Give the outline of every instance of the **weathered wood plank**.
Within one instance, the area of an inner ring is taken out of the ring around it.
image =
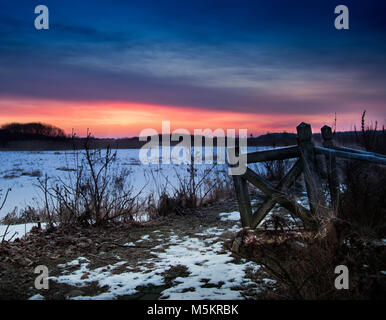
[[[298,139],[298,143],[301,154],[301,158],[303,163],[303,172],[305,180],[310,208],[313,215],[324,214],[324,210],[326,207],[326,203],[321,181],[316,164],[316,160],[314,148],[314,144],[312,138],[312,133],[311,126],[308,124],[303,122],[297,126]]]
[[[298,160],[285,176],[282,179],[276,188],[279,192],[286,193],[289,188],[296,180],[302,172],[303,167],[301,162],[302,161]],[[252,216],[251,228],[255,229],[258,225],[274,207],[277,201],[274,197],[268,197],[259,207]]]
[[[350,148],[342,146],[337,146],[335,145],[331,148],[339,151],[348,152],[362,154],[369,155],[381,158],[386,158],[386,155],[379,154],[377,153],[369,152],[362,150]]]
[[[275,191],[275,189],[273,185],[262,177],[249,168],[247,168],[247,169],[243,176],[242,177],[244,178],[267,195],[271,196]]]
[[[236,194],[237,199],[239,207],[240,216],[242,225],[242,227],[250,227],[251,221],[252,211],[251,204],[248,187],[248,184],[246,180],[240,176],[234,175],[233,178]]]
[[[281,160],[299,157],[300,155],[299,148],[296,146],[292,146],[290,147],[282,148],[270,150],[254,152],[252,153],[248,153],[247,158],[247,163],[253,163],[266,161]]]
[[[236,196],[238,203],[242,227],[250,227],[251,218],[252,214],[252,210],[249,192],[248,186],[248,182],[244,178],[239,175],[233,175],[234,186],[236,192]],[[238,156],[240,152],[239,146],[235,146],[234,155]],[[232,167],[233,165],[229,165]]]
[[[271,183],[267,181],[263,178],[247,167],[246,173],[242,177],[251,183],[263,192],[269,197],[271,197],[282,206],[304,221],[308,221],[310,215],[307,209],[302,206],[294,201],[288,200],[288,194],[284,194],[276,189]]]
[[[339,183],[337,171],[336,158],[335,154],[324,155],[326,160],[328,177],[330,194],[331,200],[331,204],[334,211],[338,211],[339,195]],[[323,126],[321,130],[323,141],[323,146],[326,148],[333,148],[334,146],[332,129],[328,126]]]
[[[347,159],[354,160],[366,161],[374,163],[386,165],[386,158],[382,158],[366,154],[355,153],[340,151],[338,150],[315,146],[315,152],[318,154],[323,154],[327,155],[334,154],[338,157]]]

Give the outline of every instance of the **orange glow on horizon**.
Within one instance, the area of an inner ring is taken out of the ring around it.
[[[63,129],[68,134],[74,129],[78,136],[84,136],[88,127],[93,136],[99,137],[123,137],[138,136],[143,129],[152,128],[161,133],[161,121],[171,121],[171,131],[181,128],[188,129],[192,134],[195,129],[248,129],[248,134],[263,134],[267,132],[295,132],[296,125],[302,121],[311,123],[315,130],[326,124],[331,125],[335,115],[325,115],[321,114],[311,115],[289,114],[259,114],[189,108],[183,108],[172,106],[153,105],[123,102],[100,101],[96,102],[84,102],[20,99],[0,99],[0,124],[12,122],[41,122],[48,123]],[[341,118],[339,124],[345,126],[342,130],[350,130],[357,121],[360,115],[347,113],[344,116],[344,124]]]

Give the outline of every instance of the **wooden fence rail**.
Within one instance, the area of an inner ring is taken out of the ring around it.
[[[355,153],[371,155],[382,158],[386,158],[386,156],[384,155],[374,153],[365,151],[363,150],[359,150],[345,147],[341,146],[333,146],[333,149],[340,151]]]
[[[336,162],[337,157],[352,160],[360,160],[382,165],[386,165],[386,156],[370,152],[338,146],[334,145],[331,127],[327,126],[321,128],[323,147],[315,146],[312,137],[311,125],[302,123],[297,126],[298,140],[298,145],[283,148],[250,153],[247,154],[247,164],[253,163],[298,158],[292,167],[276,186],[268,181],[248,167],[243,175],[237,175],[233,176],[242,225],[244,227],[256,228],[277,203],[288,210],[296,217],[302,220],[305,226],[312,228],[316,225],[314,216],[325,214],[326,210],[330,210],[327,203],[320,174],[316,162],[316,155],[322,155],[326,158],[328,181],[330,196],[330,207],[336,212],[338,208],[339,192],[339,182]],[[302,173],[306,186],[308,201],[310,210],[298,203],[295,196],[288,191]],[[253,213],[247,184],[249,183],[260,189],[265,195],[265,199]]]
[[[249,153],[247,156],[247,163],[252,163],[268,161],[277,160],[281,160],[293,158],[296,158],[300,156],[300,151],[298,146],[293,146],[289,147],[276,149],[257,152]]]
[[[317,154],[324,154],[329,156],[334,155],[338,157],[339,157],[351,160],[357,160],[366,161],[379,164],[386,164],[386,158],[381,157],[379,156],[375,156],[371,154],[357,153],[343,151],[315,146],[315,150]]]

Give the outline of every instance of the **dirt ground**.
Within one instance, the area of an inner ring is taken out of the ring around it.
[[[226,200],[202,209],[195,213],[182,216],[173,216],[162,218],[144,224],[126,225],[113,225],[103,228],[56,229],[43,231],[36,229],[32,230],[29,236],[0,246],[0,299],[27,299],[36,294],[41,294],[46,299],[64,299],[80,295],[91,296],[104,292],[107,288],[99,287],[98,283],[91,283],[87,286],[79,288],[67,284],[50,281],[49,290],[35,290],[34,281],[37,276],[34,272],[35,266],[44,265],[48,267],[50,276],[59,276],[63,270],[57,266],[65,264],[81,256],[87,258],[90,262],[88,267],[92,269],[109,265],[122,261],[127,261],[112,271],[118,273],[128,265],[135,266],[153,257],[151,252],[164,249],[156,248],[160,240],[159,234],[168,235],[172,233],[180,237],[190,236],[210,227],[220,227],[226,230],[235,225],[236,221],[224,221],[220,219],[219,213],[237,211],[237,203],[233,200]],[[141,288],[136,288],[138,292],[133,295],[119,296],[118,299],[158,299],[161,292],[172,285],[172,280],[178,277],[185,277],[189,275],[186,267],[177,265],[170,268],[164,273],[164,286],[145,286]],[[224,232],[218,239],[225,241],[231,239],[234,233]],[[128,243],[134,243],[146,235],[150,236],[147,241],[141,241],[132,246],[124,245]],[[71,265],[64,267],[69,271],[80,266],[78,265]],[[203,235],[203,237],[210,237],[210,235]],[[246,293],[249,288],[245,288]]]

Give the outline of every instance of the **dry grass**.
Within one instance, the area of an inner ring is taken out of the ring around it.
[[[239,245],[234,248],[237,254],[250,259],[261,265],[266,277],[276,280],[275,291],[265,292],[257,298],[292,299],[385,299],[386,285],[384,270],[386,270],[386,247],[382,239],[386,237],[385,193],[385,183],[386,171],[384,167],[353,161],[349,161],[343,166],[342,175],[344,186],[340,196],[340,212],[329,210],[318,216],[318,227],[316,231],[300,232],[284,231],[294,227],[289,225],[287,219],[280,219],[278,230],[254,232],[245,228],[236,238]],[[338,265],[346,265],[349,270],[349,290],[337,290],[333,284],[337,275],[333,272]],[[278,215],[273,215],[270,220],[274,219]]]
[[[386,186],[385,182],[386,176],[386,169],[384,166],[372,165],[366,163],[355,161],[345,162],[343,169],[343,183],[344,189],[340,197],[340,217],[345,220],[350,221],[353,229],[363,237],[372,239],[377,238],[385,238],[386,232]]]
[[[266,277],[276,280],[275,289],[270,292],[264,292],[263,296],[276,299],[385,299],[385,277],[381,272],[385,267],[386,252],[384,247],[375,243],[356,238],[350,233],[350,227],[340,220],[332,220],[318,234],[303,233],[263,234],[256,236],[251,230],[243,230],[238,236],[242,243],[237,253],[248,258],[263,266],[260,272],[264,272]],[[336,276],[334,272],[337,265],[346,265],[349,270],[349,290],[337,290],[334,285]]]
[[[152,196],[150,199],[152,204],[148,207],[153,208],[153,216],[166,216],[172,214],[183,215],[187,213],[198,213],[200,208],[231,197],[233,196],[233,181],[226,171],[220,169],[215,165],[208,167],[195,166],[193,162],[191,164],[183,165],[185,170],[178,170],[174,168],[175,175],[178,183],[172,184],[167,177],[163,175],[164,184],[160,185],[158,177],[152,172],[153,185],[156,186],[157,202]]]

